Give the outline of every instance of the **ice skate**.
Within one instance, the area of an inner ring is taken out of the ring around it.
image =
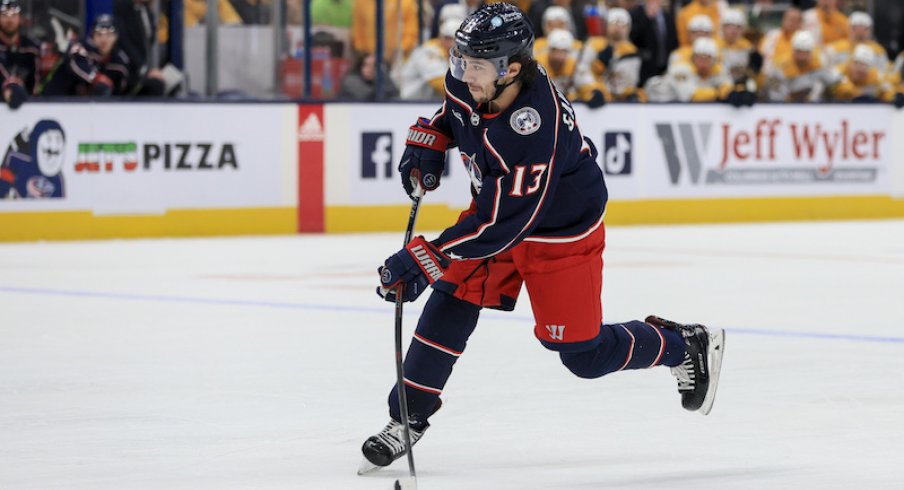
[[[651,315],[644,320],[650,324],[678,332],[684,338],[686,346],[685,360],[681,364],[670,369],[678,381],[678,390],[682,398],[682,406],[689,411],[698,411],[703,415],[709,414],[712,408],[718,385],[724,349],[725,338],[724,329],[706,327],[698,324],[685,325]]]
[[[387,466],[407,453],[407,449],[404,438],[404,429],[402,424],[392,418],[387,425],[377,434],[367,439],[362,446],[362,451],[364,458],[358,470],[358,475],[366,474],[380,469]],[[411,425],[410,430],[411,442],[413,446],[422,437],[429,425],[417,429]]]

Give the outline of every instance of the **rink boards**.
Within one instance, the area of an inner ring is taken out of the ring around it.
[[[30,103],[14,113],[0,107],[0,141],[4,153],[0,181],[0,240],[15,240],[329,232],[392,231],[402,226],[410,202],[401,190],[395,169],[404,147],[405,131],[416,117],[433,115],[439,104],[378,104]],[[641,224],[901,217],[904,213],[904,162],[894,156],[904,154],[904,114],[886,106],[838,105],[761,105],[748,110],[715,105],[612,105],[596,111],[576,106],[578,130],[598,148],[610,195],[609,224]],[[428,196],[420,220],[420,229],[441,229],[469,203],[470,176],[457,150],[449,150],[441,188]],[[41,198],[8,199],[9,188]],[[471,124],[466,113],[453,119],[452,124]]]

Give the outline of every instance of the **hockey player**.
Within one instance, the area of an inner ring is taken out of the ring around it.
[[[713,39],[714,33],[714,27],[712,21],[708,16],[702,15],[698,15],[691,19],[688,26],[688,35],[690,39],[690,44],[682,46],[673,51],[669,58],[669,67],[680,63],[689,64],[693,53],[693,45],[696,40],[700,38],[708,38]]]
[[[823,47],[838,40],[849,38],[850,31],[849,22],[847,16],[838,9],[838,0],[816,0],[816,7],[806,10],[803,14],[803,28],[811,33],[817,46]]]
[[[118,35],[111,15],[104,14],[97,17],[91,35],[85,46],[89,57],[97,68],[98,72],[106,76],[112,85],[112,95],[128,95],[136,83],[135,76],[129,71],[130,61],[124,50],[117,46]]]
[[[889,73],[888,78],[895,92],[894,104],[899,109],[904,108],[904,52],[901,52],[896,59],[891,72]]]
[[[21,7],[18,0],[0,0],[0,93],[4,102],[12,109],[17,109],[34,91],[37,77],[38,61],[40,54],[39,45],[34,41],[20,32],[21,16]]]
[[[625,101],[638,101],[643,99],[642,93],[638,91],[637,87],[640,77],[641,61],[636,47],[629,39],[631,28],[631,17],[627,10],[619,8],[613,8],[608,11],[606,37],[592,37],[588,39],[582,54],[583,64],[587,64],[594,75],[604,82],[614,100]]]
[[[716,40],[722,59],[722,65],[728,75],[737,83],[746,80],[751,63],[751,56],[754,49],[753,44],[742,36],[746,25],[743,13],[736,9],[728,9],[722,17],[722,37]]]
[[[783,15],[782,22],[780,27],[769,31],[762,39],[759,46],[759,51],[763,58],[763,66],[766,67],[772,65],[775,59],[790,56],[792,50],[791,43],[794,34],[799,31],[802,25],[802,15],[800,9],[793,7],[789,7]]]
[[[663,365],[674,367],[684,408],[706,414],[711,410],[718,380],[724,339],[722,330],[674,323],[650,315],[646,320],[603,325],[601,306],[602,256],[605,240],[603,218],[608,195],[593,143],[582,135],[572,107],[530,55],[534,36],[526,16],[512,4],[498,3],[483,6],[467,18],[456,34],[456,43],[446,80],[446,100],[432,118],[421,118],[411,127],[399,169],[403,186],[409,194],[438,187],[447,147],[457,146],[472,181],[472,205],[455,223],[430,242],[420,236],[386,260],[380,270],[379,294],[389,301],[414,301],[429,282],[434,289],[424,308],[405,360],[405,385],[413,443],[420,440],[429,426],[429,418],[439,409],[442,390],[477,323],[481,308],[513,310],[523,282],[526,286],[535,318],[534,334],[544,347],[557,353],[565,367],[581,378],[597,378],[612,372]],[[363,442],[365,460],[359,473],[386,466],[405,453],[396,388],[389,395],[390,420],[383,430]]]
[[[776,59],[774,65],[764,72],[765,81],[764,86],[768,100],[779,102],[810,102],[822,100],[825,91],[830,89],[837,83],[841,81],[841,74],[833,67],[827,65],[823,55],[816,47],[815,40],[810,32],[802,30],[796,33],[792,40],[792,52],[790,56]]]
[[[562,29],[556,29],[548,34],[548,49],[543,53],[536,56],[537,63],[546,68],[548,77],[553,80],[558,89],[571,101],[582,101],[587,103],[589,107],[595,108],[601,107],[611,100],[611,96],[605,85],[596,79],[586,66],[582,66],[572,50],[574,38],[570,32]]]
[[[105,97],[111,95],[113,90],[113,81],[99,70],[84,43],[72,39],[67,49],[66,54],[57,61],[49,76],[38,90],[39,94],[51,96],[94,96]]]
[[[854,50],[853,55],[849,61],[839,68],[844,79],[832,89],[832,99],[839,101],[872,102],[881,102],[892,103],[895,98],[895,92],[892,85],[883,72],[879,71],[874,65],[875,50],[865,44],[860,44]]]
[[[701,15],[707,17],[710,21],[710,26],[717,26],[720,24],[721,8],[717,0],[693,0],[680,9],[676,18],[676,27],[680,46],[690,48],[694,42],[694,38],[690,33],[692,20],[696,17]]]
[[[553,5],[544,10],[542,18],[542,26],[544,37],[536,39],[533,49],[534,57],[545,54],[548,47],[548,37],[552,31],[559,29],[568,31],[574,36],[575,30],[570,13],[564,7]],[[576,57],[579,55],[583,44],[580,40],[574,39],[572,43],[572,50]]]
[[[836,41],[828,45],[825,50],[828,63],[832,66],[838,66],[846,64],[856,47],[862,45],[867,46],[873,53],[873,64],[879,71],[885,73],[888,69],[888,58],[885,49],[872,38],[872,30],[873,22],[871,16],[864,12],[853,12],[849,18],[850,30],[850,37]]]
[[[693,52],[690,63],[678,63],[670,68],[665,76],[651,78],[646,85],[646,92],[651,102],[727,102],[736,107],[754,104],[755,96],[743,84],[735,86],[718,63],[718,49],[714,40],[706,37],[695,40],[693,47]]]

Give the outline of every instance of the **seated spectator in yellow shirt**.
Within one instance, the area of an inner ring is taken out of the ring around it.
[[[676,27],[680,46],[684,46],[691,47],[695,39],[690,34],[691,29],[690,26],[691,22],[696,16],[703,15],[710,19],[712,26],[717,27],[720,25],[720,8],[716,0],[694,0],[680,9],[676,18]]]
[[[817,0],[816,7],[805,11],[803,17],[804,29],[808,30],[813,35],[817,47],[823,47],[836,41],[849,38],[849,26],[847,17],[837,8],[838,0]]]
[[[595,79],[591,72],[580,65],[577,57],[572,49],[574,37],[568,30],[556,29],[548,34],[548,49],[535,57],[538,63],[545,68],[549,78],[553,80],[559,90],[572,101],[582,101],[592,108],[600,107],[612,99],[604,84]]]
[[[892,103],[895,98],[895,92],[890,82],[874,65],[875,52],[868,45],[858,45],[854,50],[850,60],[842,66],[840,71],[844,77],[840,83],[833,88],[832,93],[833,99],[840,101],[869,102],[879,102]]]
[[[846,64],[856,47],[861,45],[866,46],[874,52],[873,64],[879,71],[884,73],[888,68],[888,61],[887,54],[884,48],[872,38],[873,21],[871,16],[864,12],[853,12],[850,17],[850,37],[833,42],[826,47],[826,54],[829,64],[837,66]]]

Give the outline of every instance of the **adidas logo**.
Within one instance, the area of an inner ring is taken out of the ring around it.
[[[320,121],[315,113],[311,113],[298,129],[298,137],[299,141],[324,141],[324,132]]]

